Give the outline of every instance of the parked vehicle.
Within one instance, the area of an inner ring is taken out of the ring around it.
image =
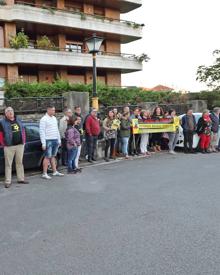
[[[25,129],[26,133],[26,141],[24,155],[23,161],[24,165],[24,169],[28,169],[41,168],[43,159],[44,157],[44,153],[42,149],[42,145],[40,140],[39,129],[39,125],[38,123],[28,122],[23,122],[24,124]],[[4,174],[4,153],[3,148],[4,147],[0,146],[0,174]],[[58,153],[57,157],[57,161],[59,164],[60,154],[61,153]],[[13,170],[15,170],[15,167],[13,167]]]
[[[177,147],[183,148],[184,146],[184,140],[183,129],[180,125],[179,130],[179,138],[177,143],[176,146]],[[199,137],[197,133],[195,133],[193,137],[193,148],[196,149],[198,147],[200,138]],[[199,119],[202,115],[202,113],[193,113],[194,117],[195,115],[196,122],[197,124]],[[179,116],[179,117],[181,121],[182,117],[186,114],[183,114]]]

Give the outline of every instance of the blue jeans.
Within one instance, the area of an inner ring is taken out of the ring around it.
[[[73,149],[68,149],[68,171],[70,172],[76,169],[75,163],[76,155],[77,157],[78,148],[76,147],[71,148]]]
[[[128,147],[129,137],[123,137],[121,138],[122,146],[122,152],[126,157],[128,154]]]

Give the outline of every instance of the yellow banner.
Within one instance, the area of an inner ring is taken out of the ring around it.
[[[151,120],[145,122],[141,122],[137,119],[132,119],[132,124],[133,134],[155,133],[157,133],[174,132],[178,129],[179,125],[179,119],[180,118],[176,117],[173,119],[164,119],[155,121]]]

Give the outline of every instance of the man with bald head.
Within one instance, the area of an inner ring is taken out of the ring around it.
[[[5,188],[9,188],[11,186],[12,166],[13,161],[15,156],[15,161],[17,177],[18,183],[23,184],[27,184],[27,181],[25,181],[24,174],[23,159],[25,140],[25,129],[22,122],[19,118],[15,116],[14,111],[12,107],[7,107],[5,110],[5,116],[0,122],[0,145],[4,146],[5,168]]]

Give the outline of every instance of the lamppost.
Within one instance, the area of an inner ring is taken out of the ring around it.
[[[92,102],[92,107],[98,110],[99,106],[98,105],[97,88],[97,76],[96,59],[96,55],[99,51],[102,43],[104,39],[100,37],[96,36],[96,34],[93,34],[93,36],[85,40],[85,42],[89,51],[89,53],[92,53],[93,59],[93,85]]]

